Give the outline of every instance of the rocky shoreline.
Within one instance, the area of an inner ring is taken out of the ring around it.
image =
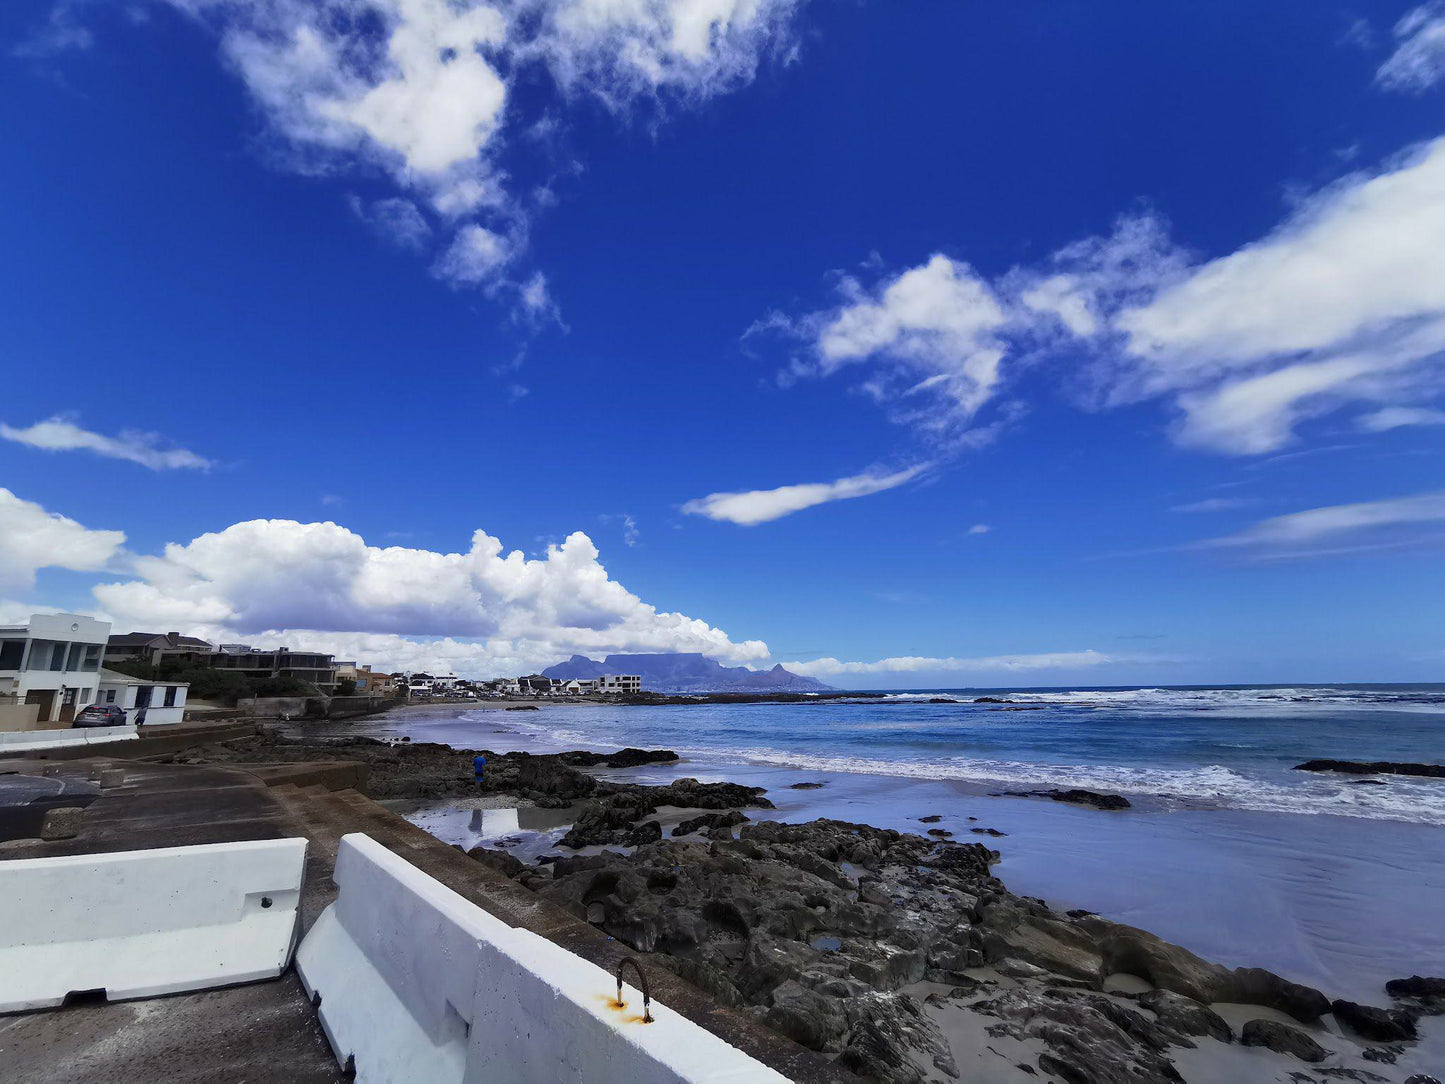
[[[1445,1013],[1445,979],[1402,977],[1372,1006],[1343,1001],[1258,968],[1224,968],[1136,928],[1081,911],[1057,912],[1040,900],[1015,895],[990,871],[1000,854],[987,846],[833,820],[788,824],[765,819],[772,804],[760,788],[679,778],[659,787],[603,780],[588,769],[674,763],[666,750],[538,755],[462,750],[424,743],[282,738],[274,734],[185,751],[173,760],[241,765],[355,759],[369,765],[368,793],[377,798],[496,798],[577,812],[557,852],[528,865],[503,849],[476,847],[467,852],[672,971],[865,1079],[889,1081],[1055,1080],[1081,1084],[1140,1084],[1153,1081],[1429,1082],[1404,1070],[1423,1017]],[[474,780],[472,758],[487,757],[484,782]]]

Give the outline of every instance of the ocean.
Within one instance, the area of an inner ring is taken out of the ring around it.
[[[651,783],[686,775],[766,786],[783,820],[828,816],[918,832],[926,814],[961,840],[983,839],[1003,854],[995,872],[1014,890],[1138,925],[1229,966],[1262,966],[1339,996],[1385,1005],[1384,981],[1409,974],[1445,974],[1445,780],[1388,776],[1367,784],[1352,776],[1295,771],[1294,765],[1311,758],[1435,762],[1445,761],[1445,685],[1339,685],[1279,687],[929,690],[803,703],[655,706],[560,704],[532,712],[504,712],[494,707],[411,710],[363,724],[370,731],[496,751],[670,747],[686,763],[609,774]],[[526,819],[437,807],[411,811],[415,821],[447,840],[468,845],[527,830]],[[1074,787],[1124,794],[1134,808],[1112,813],[999,792],[1038,787]],[[520,853],[551,849],[563,829],[540,817]],[[972,835],[981,827],[1006,833],[997,837]],[[823,783],[820,788],[792,789],[797,782]]]

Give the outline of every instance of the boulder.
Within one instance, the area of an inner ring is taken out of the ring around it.
[[[1242,1028],[1241,1041],[1244,1046],[1264,1047],[1277,1052],[1290,1055],[1309,1063],[1322,1062],[1329,1053],[1312,1038],[1300,1029],[1271,1020],[1256,1019],[1248,1022]]]
[[[1376,1008],[1340,999],[1331,1003],[1335,1019],[1358,1034],[1375,1042],[1391,1042],[1410,1041],[1418,1038],[1414,1016],[1405,1010]]]
[[[1138,1001],[1141,1006],[1153,1012],[1161,1023],[1183,1035],[1210,1037],[1226,1043],[1232,1041],[1232,1032],[1227,1022],[1209,1007],[1195,1000],[1169,991],[1156,989],[1143,995]]]

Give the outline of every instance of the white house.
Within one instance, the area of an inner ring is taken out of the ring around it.
[[[110,623],[75,614],[33,614],[26,624],[0,627],[0,697],[17,705],[35,705],[37,726],[50,725],[69,726],[78,710],[94,702],[98,686],[102,659],[110,631]]]
[[[102,669],[95,703],[103,705],[118,705],[126,711],[127,723],[151,725],[179,723],[183,720],[188,691],[188,683],[156,681],[134,677],[113,671]]]
[[[617,695],[626,695],[641,693],[641,675],[615,675],[603,674],[597,680],[597,691],[604,694]]]

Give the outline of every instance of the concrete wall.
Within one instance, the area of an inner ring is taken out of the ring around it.
[[[0,704],[0,732],[20,732],[33,731],[37,728],[39,709],[38,705],[18,703],[19,704]]]
[[[363,834],[343,836],[335,865],[338,900],[324,911],[297,950],[296,967],[309,994],[320,996],[319,1016],[339,1063],[353,1063],[358,1084],[420,1080],[442,1084],[593,1082],[600,1084],[721,1084],[725,1082],[783,1082],[786,1078],[665,1006],[653,1001],[650,1022],[643,1020],[641,992],[627,984],[619,1007],[614,978],[590,962],[529,931],[512,927],[471,903]]]
[[[48,729],[25,731],[0,732],[0,755],[15,754],[60,749],[79,748],[137,739],[137,728],[133,726],[110,726],[97,728],[69,728],[52,730]]]
[[[305,839],[283,839],[0,862],[0,1013],[58,1006],[72,992],[104,990],[109,1000],[152,996],[278,977],[288,965],[295,932],[306,849]]]
[[[307,714],[308,702],[318,698],[296,697],[270,697],[268,698],[243,698],[238,700],[237,706],[248,715],[259,718],[278,718],[287,717],[299,720]]]

